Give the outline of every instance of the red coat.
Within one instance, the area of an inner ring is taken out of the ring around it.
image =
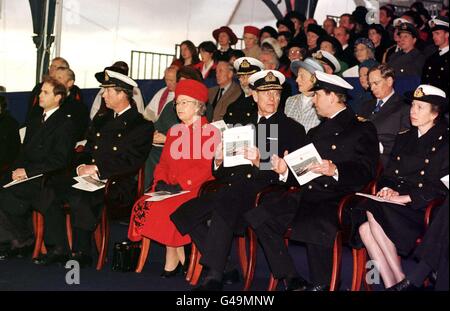
[[[168,217],[182,204],[191,199],[196,197],[201,186],[204,182],[213,179],[212,172],[212,160],[214,153],[214,148],[220,140],[220,132],[213,126],[207,123],[207,118],[203,117],[187,128],[182,124],[177,124],[169,130],[164,148],[159,162],[155,169],[154,176],[154,185],[161,180],[173,185],[179,184],[183,190],[187,190],[191,192],[158,202],[148,202],[144,201],[150,196],[145,195],[134,204],[129,227],[128,238],[133,241],[139,241],[143,236],[168,246],[177,247],[191,243],[188,235],[182,236]],[[180,159],[180,151],[185,151]],[[183,140],[183,147],[179,144]],[[182,132],[177,130],[182,128]],[[202,149],[205,148],[207,152]]]

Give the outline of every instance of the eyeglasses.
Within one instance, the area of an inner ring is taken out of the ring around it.
[[[194,103],[194,104],[198,102],[195,100],[184,100],[182,101],[178,101],[174,102],[174,106],[178,106],[177,105],[181,106],[185,106],[189,103]]]

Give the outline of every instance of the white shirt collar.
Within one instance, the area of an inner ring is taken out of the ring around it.
[[[338,114],[346,109],[346,107],[343,108],[335,113],[335,114],[328,118],[331,119],[332,119],[338,115]]]
[[[127,110],[131,109],[131,105],[128,105],[127,107],[120,112],[116,113],[115,116],[117,117],[121,115],[127,111]]]
[[[439,55],[441,56],[449,51],[449,46],[447,46],[439,50]]]
[[[258,112],[258,117],[257,121],[259,124],[260,119],[264,116],[261,116]],[[267,119],[268,119],[276,113],[273,113],[267,116],[264,117]]]
[[[394,95],[395,91],[396,90],[392,90],[392,92],[388,95],[380,100],[384,101],[383,102],[383,104],[379,107],[381,107]],[[378,98],[377,101],[379,100]]]
[[[42,113],[46,115],[45,116],[44,121],[45,121],[55,112],[61,107],[58,106],[54,108],[45,112]]]
[[[344,50],[350,45],[348,44],[344,44],[346,45],[342,46],[342,50]]]
[[[222,90],[223,88],[222,97],[230,87],[232,83],[232,81],[224,87],[220,87],[219,85],[219,89],[222,88]]]

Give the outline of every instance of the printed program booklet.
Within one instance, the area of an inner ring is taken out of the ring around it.
[[[84,175],[75,177],[74,178],[78,183],[71,186],[74,188],[85,191],[89,192],[93,192],[103,188],[105,187],[107,180],[100,180],[96,178],[91,175]]]
[[[253,164],[250,160],[245,159],[243,154],[238,154],[243,148],[255,146],[255,131],[252,125],[242,126],[228,129],[223,132],[223,163],[224,167],[232,167],[240,165]]]
[[[8,188],[15,185],[25,182],[26,182],[33,179],[43,176],[43,174],[40,174],[27,178],[19,180],[12,181],[9,183],[3,186],[3,188]]]
[[[156,191],[158,192],[153,192],[145,193],[145,195],[151,196],[150,198],[146,199],[146,201],[153,202],[165,200],[165,199],[173,197],[184,194],[189,192],[191,191],[180,191],[176,192],[164,191]]]
[[[365,197],[379,202],[383,202],[392,204],[403,205],[403,206],[406,204],[402,203],[396,202],[373,195],[361,193],[358,193],[357,191],[356,195]]]
[[[312,143],[311,143],[285,156],[284,159],[300,185],[303,185],[316,178],[322,175],[309,171],[310,167],[314,165],[322,163],[322,159],[315,147]]]

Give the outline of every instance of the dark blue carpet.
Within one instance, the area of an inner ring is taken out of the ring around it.
[[[69,270],[62,267],[52,266],[46,267],[34,265],[29,259],[13,259],[6,261],[0,261],[0,290],[51,291],[146,291],[185,291],[191,288],[181,275],[168,279],[163,279],[159,276],[164,266],[164,247],[152,242],[148,260],[142,273],[138,274],[133,272],[124,273],[111,271],[110,260],[105,265],[102,271],[96,271],[93,267],[80,270],[80,285],[67,285],[66,280],[66,274]],[[257,265],[252,290],[261,291],[265,290],[268,284],[269,270],[264,255],[258,246]],[[341,276],[341,285],[340,290],[349,290],[351,283],[352,262],[350,249],[344,246]],[[308,272],[305,247],[298,244],[291,243],[290,250],[295,261],[300,274],[307,277]],[[116,222],[111,225],[111,233],[109,259],[111,258],[113,242],[125,240],[127,230],[127,226]],[[226,291],[230,290],[234,291],[243,289],[243,282],[224,287]],[[408,270],[408,261],[404,260],[406,273]],[[233,249],[232,257],[237,253]],[[380,285],[374,289],[383,289]],[[282,289],[281,283],[278,290]]]

